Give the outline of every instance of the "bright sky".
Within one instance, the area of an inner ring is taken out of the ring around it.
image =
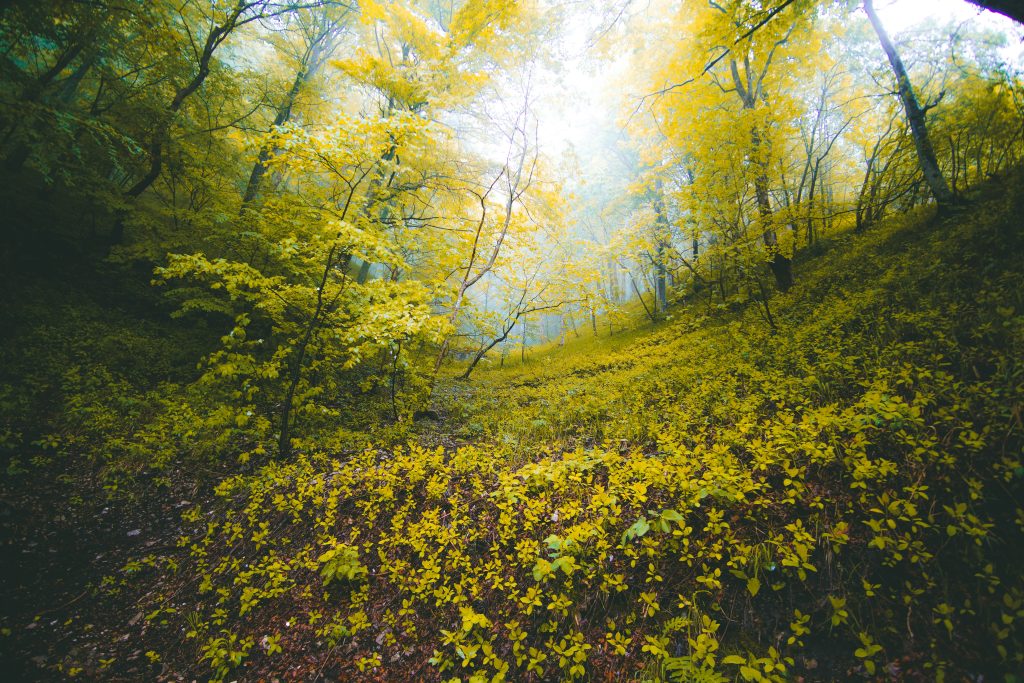
[[[876,0],[876,10],[889,31],[894,33],[911,27],[927,18],[933,18],[941,22],[952,20],[962,21],[969,20],[981,22],[986,26],[1003,27],[1012,26],[1013,22],[1006,18],[981,9],[963,0]]]

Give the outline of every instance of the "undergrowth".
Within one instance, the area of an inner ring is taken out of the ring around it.
[[[1018,680],[1024,664],[1024,527],[1021,413],[1024,400],[1024,275],[1019,196],[1003,193],[978,199],[969,210],[936,219],[926,211],[887,223],[869,234],[838,234],[830,251],[800,264],[798,286],[772,299],[778,330],[771,332],[754,309],[715,314],[698,302],[680,306],[659,326],[620,333],[612,343],[581,340],[441,388],[439,401],[447,421],[418,442],[346,451],[328,446],[221,481],[213,501],[188,506],[177,548],[150,553],[108,578],[102,590],[108,601],[139,600],[146,634],[128,645],[147,652],[152,675],[258,680],[286,670],[295,679],[529,681],[601,679],[663,681],[900,679],[905,680]],[[63,670],[116,679],[125,645],[110,644],[106,657],[63,661]]]

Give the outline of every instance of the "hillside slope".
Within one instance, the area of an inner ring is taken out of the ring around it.
[[[771,301],[775,333],[755,309],[711,310],[699,299],[676,308],[668,322],[605,339],[579,339],[520,364],[482,369],[469,383],[450,382],[439,397],[442,420],[407,446],[312,452],[223,480],[210,501],[187,504],[174,542],[144,550],[88,594],[85,618],[66,621],[82,603],[48,615],[50,673],[100,680],[271,680],[843,680],[1012,680],[1024,668],[1024,466],[1021,453],[1024,386],[1024,207],[1016,179],[989,188],[961,212],[937,219],[924,210],[861,235],[839,234],[798,265],[798,286]]]

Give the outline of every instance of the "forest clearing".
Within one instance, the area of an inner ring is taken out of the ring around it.
[[[4,212],[0,253],[0,679],[7,680],[168,681],[1024,681],[1024,24],[1013,2],[913,2],[434,0],[160,0],[13,0],[0,4],[0,195]]]

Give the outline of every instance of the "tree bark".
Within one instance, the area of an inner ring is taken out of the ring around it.
[[[792,261],[779,251],[776,231],[771,227],[773,217],[767,185],[767,178],[760,174],[755,180],[755,191],[760,215],[764,229],[762,237],[770,258],[768,262],[769,268],[773,274],[777,288],[784,292],[793,286]]]
[[[637,286],[635,280],[630,272],[629,276],[630,282],[647,315],[652,322],[657,322],[657,317],[650,310]]]
[[[169,139],[171,127],[185,100],[198,90],[209,75],[213,53],[235,28],[243,11],[250,7],[242,0],[238,0],[231,13],[223,25],[214,26],[206,38],[199,59],[197,72],[189,82],[177,90],[163,117],[157,123],[147,149],[149,160],[149,166],[145,174],[124,193],[124,197],[131,201],[135,200],[158,179],[163,168],[164,156],[164,148]],[[116,245],[124,240],[124,226],[127,210],[123,209],[118,212],[111,235],[111,242]]]
[[[504,331],[502,335],[494,339],[487,345],[479,350],[475,355],[471,363],[460,377],[461,380],[468,380],[472,372],[483,357],[493,348],[499,344],[506,341],[512,328],[511,327]]]
[[[873,7],[873,0],[864,0],[864,8],[890,63],[897,81],[899,95],[905,111],[915,145],[921,170],[932,194],[940,206],[953,204],[954,198],[942,174],[928,134],[924,111],[918,102],[904,65]]]
[[[296,348],[296,355],[289,371],[289,382],[285,397],[281,407],[278,447],[278,456],[283,459],[291,456],[291,429],[293,425],[292,416],[294,397],[301,379],[302,371],[308,348],[315,332],[322,322],[322,317],[326,304],[324,296],[331,272],[340,264],[338,270],[342,273],[343,285],[348,282],[344,280],[350,254],[341,254],[337,262],[338,249],[336,244],[328,252],[322,275],[317,288],[317,296],[315,308],[307,323],[301,340]],[[345,220],[356,191],[367,174],[363,173],[350,187],[349,194],[339,219]]]

